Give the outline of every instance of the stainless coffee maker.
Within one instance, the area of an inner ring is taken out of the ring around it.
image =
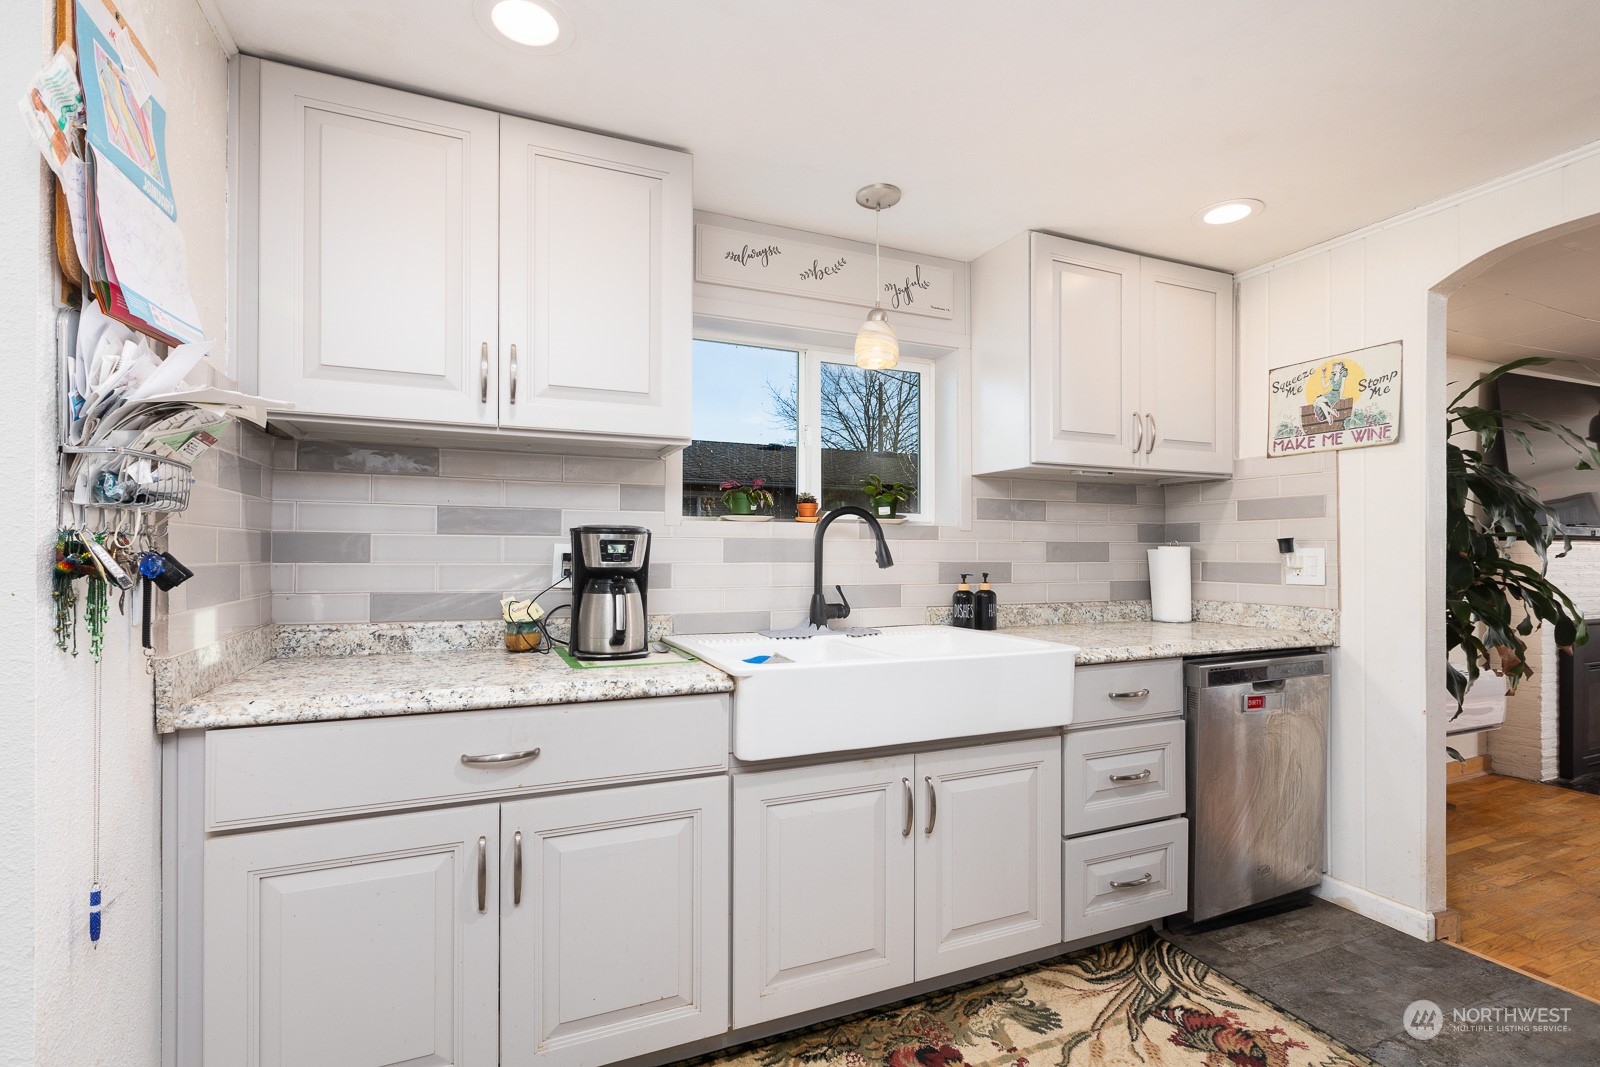
[[[634,526],[584,526],[572,528],[572,623],[569,647],[573,657],[588,659],[624,659],[648,655],[646,599],[650,530]]]

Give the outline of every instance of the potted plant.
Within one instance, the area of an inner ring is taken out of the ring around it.
[[[915,491],[913,487],[905,483],[897,482],[884,482],[878,475],[869,475],[862,480],[861,485],[863,491],[869,498],[872,512],[879,518],[897,518],[899,504],[909,500]]]
[[[800,492],[796,498],[797,517],[810,519],[816,517],[819,505],[816,496],[808,492]]]
[[[1586,643],[1589,636],[1582,612],[1570,597],[1546,578],[1545,569],[1551,547],[1561,545],[1561,554],[1570,549],[1570,539],[1536,490],[1492,461],[1490,455],[1501,436],[1527,449],[1529,432],[1551,435],[1573,451],[1577,470],[1600,470],[1600,450],[1562,425],[1521,413],[1463,403],[1466,397],[1509,372],[1553,361],[1533,356],[1508,363],[1476,379],[1447,408],[1447,484],[1446,651],[1464,650],[1465,670],[1447,661],[1447,686],[1460,714],[1461,703],[1481,670],[1495,666],[1488,655],[1493,649],[1510,688],[1533,673],[1526,663],[1526,640],[1543,622],[1552,624],[1555,643],[1563,649]],[[1537,567],[1513,558],[1512,548],[1521,540],[1539,559]],[[1469,434],[1464,445],[1455,442],[1461,433]]]
[[[752,515],[761,507],[771,507],[775,501],[771,492],[763,488],[765,479],[757,477],[751,480],[748,486],[737,480],[728,480],[721,483],[720,487],[723,491],[722,502],[730,515]]]

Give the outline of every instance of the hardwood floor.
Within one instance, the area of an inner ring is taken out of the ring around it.
[[[1600,1000],[1600,796],[1491,774],[1449,784],[1448,799],[1455,806],[1447,814],[1448,869],[1447,904],[1461,915],[1461,947],[1594,1000]]]

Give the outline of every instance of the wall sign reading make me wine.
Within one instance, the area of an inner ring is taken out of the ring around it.
[[[1269,371],[1270,456],[1395,444],[1400,438],[1400,414],[1402,343],[1398,341],[1321,359],[1294,364]]]
[[[891,311],[947,319],[954,317],[954,272],[937,264],[884,256],[881,267],[882,293],[874,296],[874,264],[871,252],[860,253],[844,247],[802,242],[779,236],[702,224],[697,226],[696,275],[698,281],[797,295],[855,305],[870,305],[877,301]]]

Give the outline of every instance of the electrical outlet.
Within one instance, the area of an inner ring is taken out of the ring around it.
[[[1301,548],[1285,558],[1285,584],[1320,586],[1326,585],[1325,556],[1325,548]]]
[[[572,570],[572,558],[570,544],[559,543],[553,546],[553,557],[551,579],[555,589],[571,589],[570,577]]]

